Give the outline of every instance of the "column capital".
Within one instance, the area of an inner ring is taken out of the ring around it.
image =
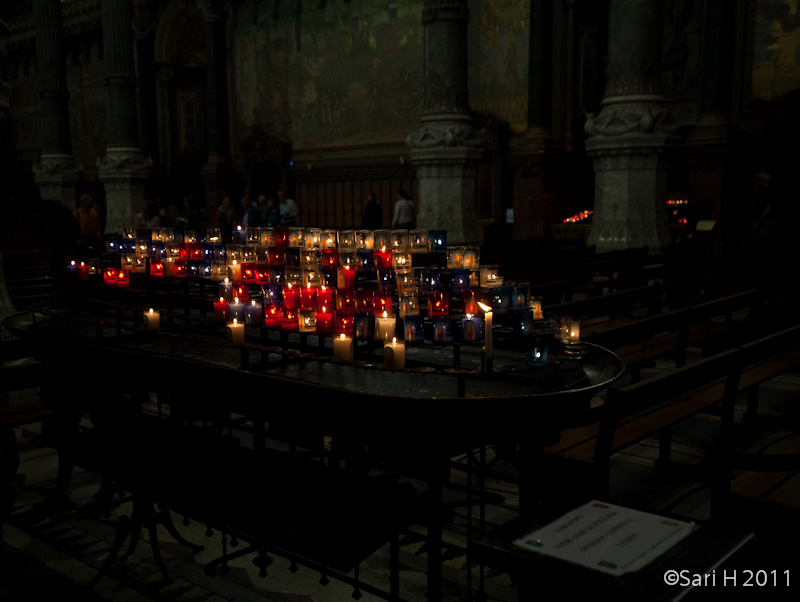
[[[446,120],[430,116],[421,118],[421,127],[415,132],[409,134],[406,139],[406,143],[412,150],[418,150],[436,148],[482,148],[485,144],[485,130],[477,130],[472,126],[471,119],[467,117]]]
[[[463,21],[468,22],[470,17],[470,12],[466,1],[462,0],[427,0],[423,9],[422,22],[424,26],[431,22],[442,21]]]
[[[219,0],[197,0],[197,8],[203,13],[205,21],[209,24],[218,20],[222,14],[224,10],[223,2]]]

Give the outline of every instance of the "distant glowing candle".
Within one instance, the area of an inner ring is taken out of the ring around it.
[[[148,312],[144,312],[143,317],[143,329],[146,331],[158,331],[160,327],[160,313],[152,308],[150,308]]]

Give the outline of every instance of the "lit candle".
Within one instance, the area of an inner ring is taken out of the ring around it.
[[[422,316],[416,315],[407,315],[404,319],[404,338],[406,343],[413,342],[421,342],[425,340],[424,328],[424,324]]]
[[[242,271],[241,264],[239,264],[237,260],[234,259],[230,265],[228,266],[229,278],[234,281],[238,281],[242,279]]]
[[[164,265],[162,260],[154,258],[150,260],[150,277],[162,277],[164,274]]]
[[[233,299],[233,285],[231,281],[226,277],[219,285],[219,290],[220,296],[224,298],[229,301]]]
[[[571,319],[570,322],[568,339],[570,344],[580,343],[580,320]]]
[[[323,306],[332,308],[335,304],[334,299],[335,290],[327,287],[323,285],[317,292],[317,307]]]
[[[214,312],[216,321],[226,321],[230,315],[230,310],[228,301],[221,296],[218,301],[214,302]]]
[[[227,328],[227,342],[232,345],[237,346],[243,345],[245,341],[245,335],[244,324],[238,322],[238,321],[235,317],[232,322],[228,323]]]
[[[405,367],[405,346],[404,342],[398,342],[394,336],[391,342],[387,342],[384,346],[384,363],[385,367],[395,370],[403,370]]]
[[[285,309],[296,311],[300,306],[300,290],[290,283],[285,287],[283,289],[283,304]]]
[[[75,277],[77,272],[76,267],[76,262],[73,260],[67,267],[68,273],[71,277]]]
[[[353,339],[341,333],[338,338],[333,338],[333,361],[342,362],[348,362],[353,360]]]
[[[160,313],[152,308],[150,308],[148,312],[143,312],[143,329],[146,331],[158,331],[160,327]]]
[[[396,325],[396,317],[389,317],[385,310],[381,316],[375,316],[375,339],[380,340],[387,340],[394,337]]]
[[[250,304],[246,306],[246,313],[245,320],[247,325],[255,327],[261,326],[263,319],[263,307],[254,300]]]
[[[391,251],[386,251],[384,246],[380,251],[374,251],[374,259],[376,268],[381,269],[389,268],[393,267],[393,256]]]
[[[326,306],[322,306],[321,311],[316,313],[316,330],[318,334],[333,334],[333,314],[326,311]]]
[[[304,309],[314,309],[316,306],[316,301],[317,289],[310,284],[312,283],[308,283],[306,287],[301,290],[300,307]]]
[[[166,258],[163,262],[163,275],[166,277],[174,277],[174,270],[175,260],[172,258]]]
[[[106,285],[112,286],[116,286],[117,282],[117,272],[116,268],[107,268],[104,272],[104,281]]]
[[[534,320],[539,320],[543,319],[543,314],[542,301],[540,297],[534,297],[532,304],[533,316]]]
[[[245,319],[245,308],[244,304],[240,302],[238,297],[235,297],[233,302],[229,303],[230,315],[231,317],[239,322],[243,323]]]
[[[264,324],[266,328],[277,328],[280,326],[281,318],[281,304],[271,304],[265,306],[265,319]]]
[[[87,281],[89,278],[89,266],[88,266],[83,262],[76,266],[76,271],[79,281]]]
[[[309,309],[300,309],[298,315],[298,327],[300,332],[314,332],[316,329],[316,316],[313,310]]]
[[[122,288],[129,287],[130,281],[129,274],[128,270],[120,269],[117,273],[116,286]]]
[[[338,269],[337,274],[337,288],[340,290],[351,290],[355,288],[356,272],[349,265]]]
[[[490,359],[493,353],[492,338],[492,333],[493,313],[490,307],[480,302],[478,304],[483,311],[485,312],[484,317],[485,345],[486,358]]]
[[[453,341],[453,322],[451,316],[439,316],[433,322],[433,340],[438,343],[448,343]]]

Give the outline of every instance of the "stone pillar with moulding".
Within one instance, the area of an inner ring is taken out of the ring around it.
[[[228,123],[229,113],[228,109],[226,64],[227,66],[226,35],[226,15],[223,3],[217,0],[201,0],[196,4],[203,14],[205,23],[207,71],[206,84],[206,102],[207,136],[209,154],[207,162],[201,169],[201,177],[204,183],[205,195],[204,205],[208,214],[212,215],[219,204],[222,194],[232,189],[237,173],[230,161]],[[235,204],[239,199],[233,199]]]
[[[42,121],[42,152],[40,160],[33,165],[34,177],[43,199],[60,201],[71,209],[76,209],[77,186],[82,168],[74,162],[71,143],[65,57],[63,43],[61,4],[60,0],[35,0],[33,6],[36,25],[35,37],[38,79]]]
[[[514,193],[514,222],[513,237],[515,241],[542,237],[547,234],[547,226],[553,220],[552,211],[556,194],[555,190],[557,162],[563,151],[561,145],[556,143],[553,132],[553,61],[552,56],[553,0],[532,0],[529,23],[528,103],[527,122],[528,128],[522,141],[514,150],[511,159],[518,175]]]
[[[410,148],[409,155],[416,170],[419,197],[416,201],[417,224],[420,228],[448,230],[448,243],[473,243],[479,240],[476,218],[477,166],[484,153],[484,134],[474,128],[468,100],[467,73],[467,28],[470,16],[467,0],[426,0],[422,17],[425,39],[424,105],[419,129],[407,136],[406,143]]]
[[[145,190],[150,168],[153,164],[151,159],[143,155],[139,143],[137,95],[137,81],[135,75],[133,21],[132,4],[126,0],[107,0],[102,3],[102,17],[107,115],[107,146],[105,155],[97,159],[99,178],[105,188],[107,211],[106,232],[120,232],[123,228],[132,226],[134,215],[141,210],[146,197]]]
[[[662,250],[670,244],[666,207],[667,165],[665,153],[679,143],[677,119],[664,105],[664,96],[660,93],[661,35],[664,3],[660,0],[611,0],[609,15],[609,45],[606,90],[599,115],[587,115],[585,131],[588,135],[586,149],[594,164],[595,178],[594,212],[592,230],[588,242],[600,251],[648,246],[652,253]]]

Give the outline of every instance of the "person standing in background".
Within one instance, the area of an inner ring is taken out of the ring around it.
[[[82,194],[79,201],[79,208],[74,211],[74,217],[77,219],[80,230],[81,239],[84,247],[98,248],[98,240],[102,230],[102,224],[98,213],[94,208],[94,201],[90,194]]]
[[[377,200],[375,193],[370,192],[367,197],[367,202],[364,208],[362,227],[363,229],[374,230],[382,228],[382,209]]]
[[[415,227],[415,215],[413,203],[409,199],[408,194],[405,190],[401,189],[397,193],[398,199],[395,204],[392,224],[391,228],[404,229],[410,229]]]
[[[286,198],[282,189],[278,191],[279,208],[281,224],[285,226],[293,226],[297,224],[299,213],[297,206],[293,200]]]

